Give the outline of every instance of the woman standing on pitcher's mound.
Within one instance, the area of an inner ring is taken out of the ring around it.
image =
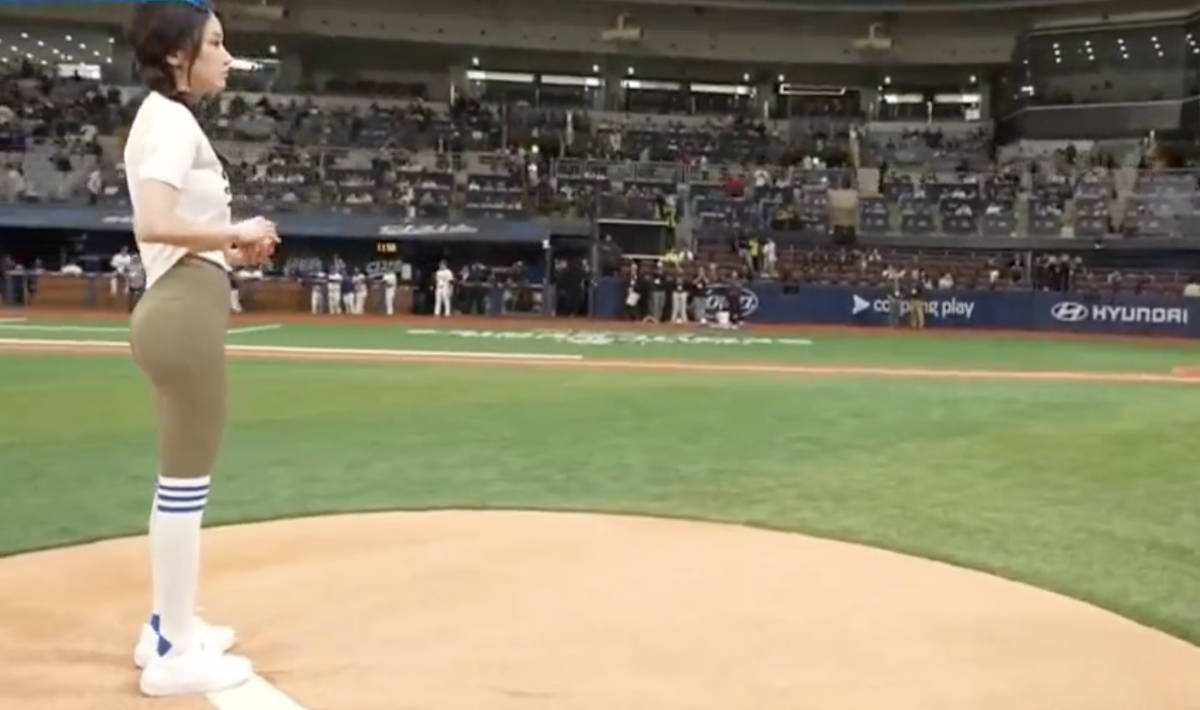
[[[192,111],[197,103],[222,91],[233,59],[224,46],[223,26],[208,3],[182,0],[151,0],[135,5],[128,35],[140,72],[150,91],[136,114],[123,151],[133,210],[134,233],[146,274],[146,291],[131,316],[130,329],[133,357],[153,387],[157,403],[159,470],[150,527],[154,607],[134,651],[135,662],[143,669],[140,684],[143,694],[158,696],[213,692],[242,684],[254,675],[250,661],[227,653],[236,640],[232,628],[205,625],[195,614],[199,570],[201,522],[226,423],[227,390],[224,341],[230,313],[227,273],[231,265],[265,262],[278,239],[274,223],[260,217],[236,223],[231,222],[229,182],[222,163]]]

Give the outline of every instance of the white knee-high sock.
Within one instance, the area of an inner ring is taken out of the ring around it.
[[[159,611],[162,603],[158,597],[158,585],[152,584],[152,612],[150,617],[149,624],[155,633],[159,633],[161,621]],[[148,528],[148,539],[153,539],[154,533],[154,525],[157,514],[157,483],[156,490],[153,498],[149,517]],[[151,554],[151,563],[153,571],[153,554]]]
[[[155,507],[150,528],[150,534],[155,610],[152,624],[157,621],[159,655],[165,655],[175,649],[188,649],[194,643],[193,629],[199,573],[201,524],[209,490],[210,478],[178,479],[159,476]]]

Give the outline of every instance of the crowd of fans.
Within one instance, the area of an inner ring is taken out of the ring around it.
[[[1091,239],[1200,235],[1200,186],[1193,171],[1149,169],[1144,141],[1029,142],[999,150],[981,124],[951,121],[914,130],[911,123],[864,122],[853,106],[844,102],[818,120],[773,121],[644,115],[605,115],[516,104],[497,106],[462,97],[450,106],[416,98],[390,101],[328,95],[299,98],[234,92],[202,109],[202,117],[235,185],[236,209],[248,212],[316,210],[404,217],[504,218],[549,215],[666,222],[687,245],[694,261],[762,276],[825,283],[872,283],[915,268],[930,285],[1001,288],[1017,283],[1047,287],[1035,264],[997,266],[994,256],[963,252],[925,253],[918,267],[876,263],[878,254],[811,248],[812,237],[871,235],[958,238],[1062,237]],[[79,202],[117,207],[129,206],[121,158],[122,134],[136,108],[136,92],[76,79],[49,79],[27,66],[0,81],[0,200],[44,204]],[[1180,285],[1175,278],[1099,275],[1073,263],[1066,283],[1075,288],[1172,290]]]

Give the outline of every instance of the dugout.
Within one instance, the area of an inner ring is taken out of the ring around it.
[[[512,284],[525,302],[520,310],[538,310],[546,314],[553,314],[552,266],[557,258],[587,258],[591,237],[585,232],[555,234],[549,225],[531,221],[480,221],[406,223],[386,226],[367,244],[353,244],[346,240],[317,242],[292,240],[291,249],[313,250],[327,257],[337,255],[349,265],[363,268],[370,273],[384,265],[402,262],[411,265],[415,313],[432,311],[434,273],[444,259],[458,276],[466,268],[468,277],[459,281],[461,288],[481,293]]]

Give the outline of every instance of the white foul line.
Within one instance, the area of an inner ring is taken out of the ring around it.
[[[24,319],[0,319],[0,330],[31,332],[96,333],[127,333],[130,329],[126,326],[98,326],[33,324],[25,323]],[[234,328],[227,330],[228,335],[238,335],[276,330],[281,328],[282,324],[267,324],[263,325]]]
[[[208,701],[219,710],[305,710],[299,703],[258,675],[254,675],[251,679],[241,686],[207,695]]]
[[[409,358],[436,358],[444,360],[483,361],[498,361],[511,360],[520,362],[535,361],[547,362],[558,361],[583,361],[585,356],[578,354],[521,353],[460,351],[341,348],[245,345],[229,344],[225,347],[228,354],[259,354],[285,357],[296,356],[309,360],[318,359],[322,356]],[[127,349],[129,344],[119,341],[55,339],[15,338],[0,338],[0,346],[9,346],[13,348],[53,348],[78,347],[97,349]]]
[[[227,330],[227,335],[236,335],[270,331],[277,330],[283,327],[282,324],[266,324],[263,325],[234,328]]]
[[[129,331],[127,326],[92,326],[70,325],[53,325],[0,322],[0,330],[39,332],[67,332],[90,333],[124,333]]]

